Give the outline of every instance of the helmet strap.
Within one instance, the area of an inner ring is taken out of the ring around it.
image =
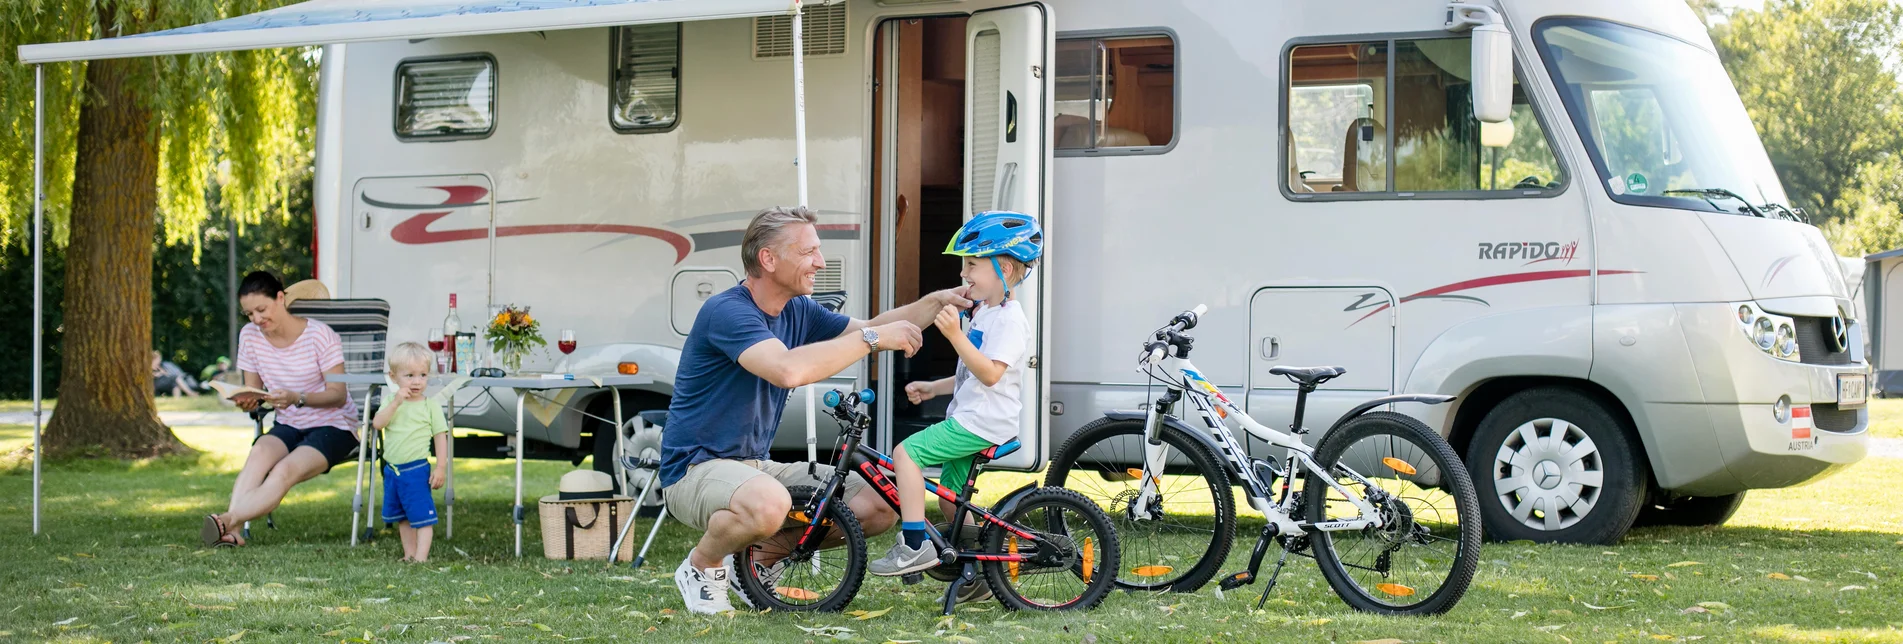
[[[996,256],[990,257],[991,263],[1001,283],[1005,288],[1003,301],[1009,301],[1011,298],[1011,293],[1012,289],[1021,284],[1028,275],[1028,265],[1025,275],[1014,282],[1009,281],[1002,270],[1001,264]]]

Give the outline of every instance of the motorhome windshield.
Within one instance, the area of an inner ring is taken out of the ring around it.
[[[1571,119],[1587,146],[1600,179],[1615,200],[1636,205],[1726,212],[1750,216],[1772,211],[1764,205],[1785,203],[1784,193],[1740,99],[1715,54],[1677,39],[1628,26],[1587,19],[1550,19],[1536,26],[1536,40],[1548,69],[1559,88]],[[1711,195],[1736,194],[1748,204]]]

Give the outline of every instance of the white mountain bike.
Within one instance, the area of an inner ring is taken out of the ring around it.
[[[1139,371],[1168,388],[1146,411],[1114,411],[1073,433],[1052,462],[1045,485],[1076,490],[1105,508],[1122,538],[1117,584],[1125,589],[1194,592],[1210,580],[1229,555],[1236,528],[1233,485],[1239,485],[1251,506],[1266,517],[1246,570],[1222,578],[1221,588],[1228,591],[1253,582],[1269,546],[1276,543],[1282,552],[1256,606],[1262,605],[1291,554],[1313,557],[1335,593],[1356,609],[1387,614],[1434,614],[1450,610],[1468,589],[1480,558],[1481,525],[1477,498],[1468,471],[1445,440],[1414,417],[1374,409],[1399,403],[1444,404],[1453,396],[1397,395],[1366,401],[1336,420],[1312,449],[1301,441],[1306,397],[1322,383],[1346,373],[1341,367],[1273,368],[1296,385],[1297,397],[1289,433],[1271,429],[1250,418],[1188,360],[1194,339],[1185,334],[1207,309],[1199,305],[1155,332],[1139,358]],[[1225,423],[1235,423],[1253,437],[1287,453],[1279,462],[1251,457]],[[1176,404],[1187,399],[1202,428],[1193,428],[1174,412]]]

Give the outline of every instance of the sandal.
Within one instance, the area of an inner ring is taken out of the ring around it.
[[[201,529],[201,540],[206,547],[234,547],[238,545],[235,539],[227,540],[230,535],[221,521],[215,515],[207,514]]]

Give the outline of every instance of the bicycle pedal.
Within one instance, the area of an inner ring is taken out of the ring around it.
[[[1242,586],[1252,584],[1255,579],[1255,574],[1245,571],[1233,574],[1225,577],[1220,581],[1219,586],[1222,590],[1226,591],[1233,590]]]
[[[914,585],[923,582],[923,575],[920,573],[909,573],[901,576],[901,581],[906,585]]]

